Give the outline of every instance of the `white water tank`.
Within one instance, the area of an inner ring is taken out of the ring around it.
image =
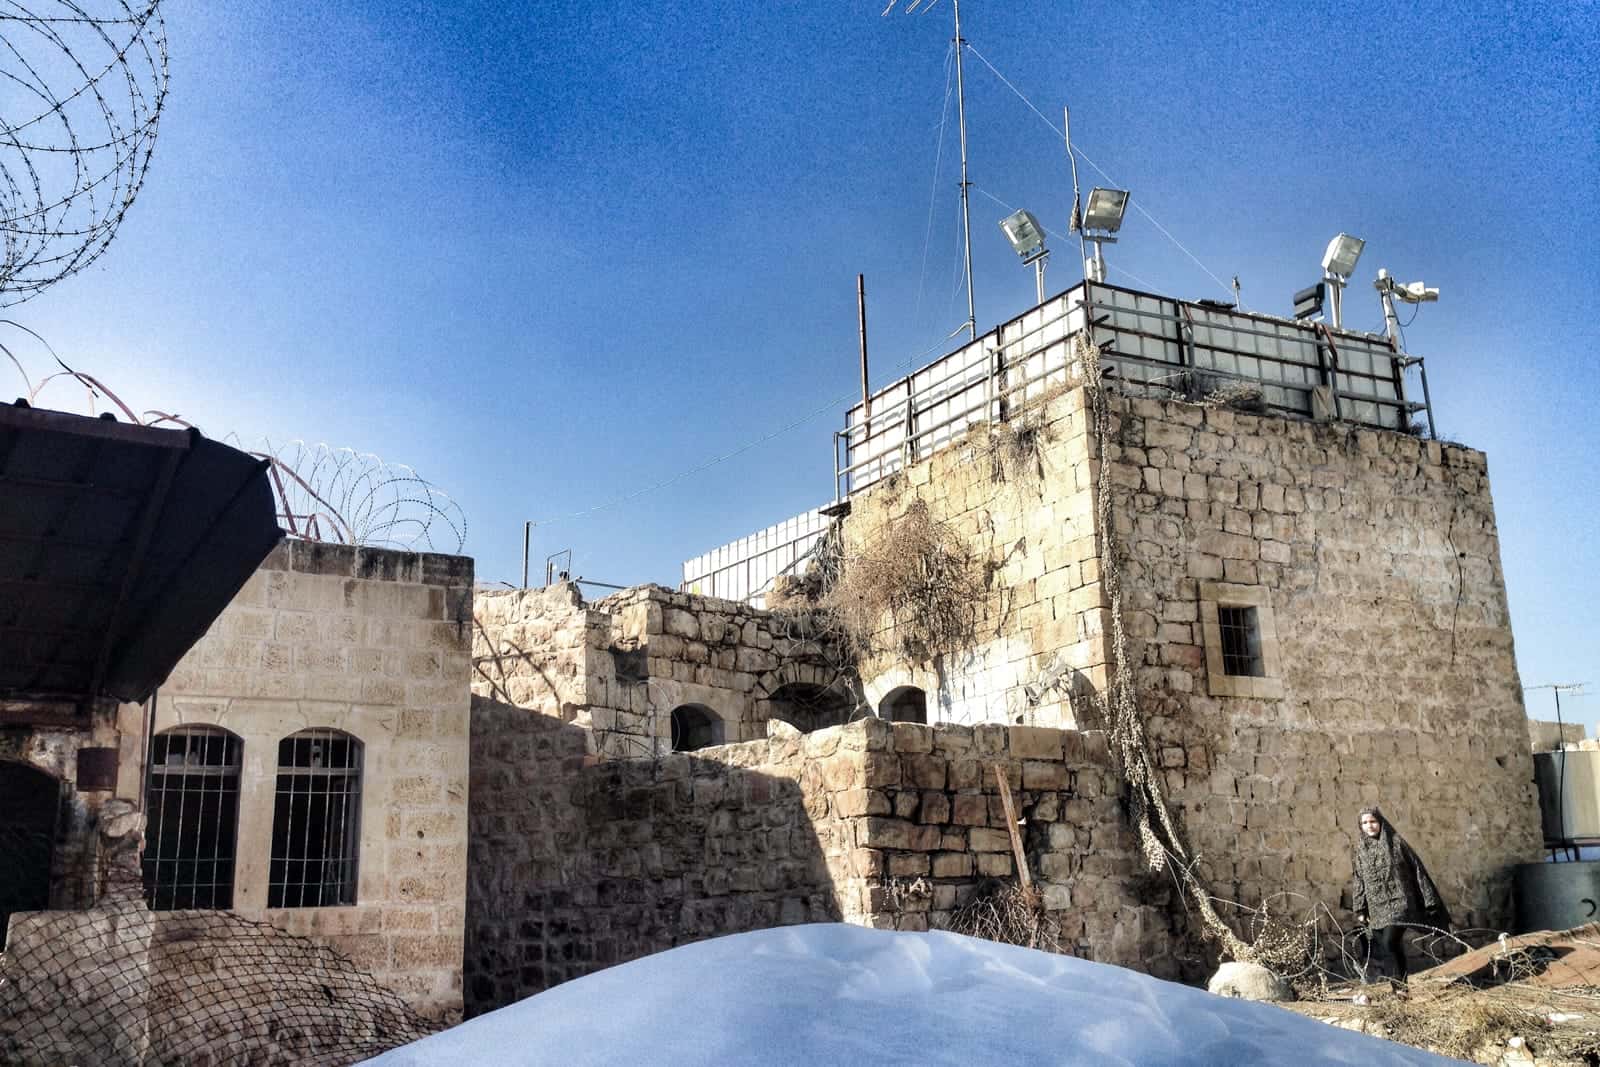
[[[1600,839],[1600,751],[1565,750],[1533,755],[1544,835],[1547,842],[1586,838]]]

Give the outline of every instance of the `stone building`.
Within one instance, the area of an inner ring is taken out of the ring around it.
[[[1256,909],[1344,903],[1358,807],[1377,800],[1423,853],[1461,924],[1508,924],[1510,866],[1539,856],[1538,816],[1484,455],[1413,433],[1402,358],[1382,339],[1087,285],[1053,300],[879,393],[846,419],[833,533],[816,539],[838,590],[856,563],[906,552],[912,526],[940,540],[938,565],[876,568],[900,576],[963,570],[957,604],[928,587],[887,604],[871,624],[841,635],[837,599],[766,614],[725,601],[645,588],[587,606],[569,588],[480,596],[475,646],[467,950],[467,1010],[483,1010],[594,968],[696,937],[823,916],[911,930],[947,924],[989,877],[1017,877],[1012,830],[1064,948],[1167,975],[1198,975],[1218,952],[1129,827],[1128,803],[1162,808],[1200,883],[1223,904],[1221,919],[1246,936]],[[1118,713],[1137,721],[1137,745],[1114,752],[1105,729]],[[797,682],[808,688],[799,715],[787,703]],[[1015,795],[1013,816],[996,793],[1002,779]]]
[[[117,791],[148,813],[142,873],[146,893],[156,911],[229,909],[332,946],[426,1015],[452,1017],[460,1013],[466,853],[468,690],[473,565],[470,558],[287,540],[268,557],[159,689],[152,720],[141,706],[122,707],[124,751]],[[142,752],[150,752],[149,778],[142,772]]]
[[[22,400],[0,407],[0,855],[0,948],[12,914],[38,909],[82,909],[97,903],[125,852],[117,843],[139,839],[134,807],[117,799],[121,751],[139,740],[119,726],[118,703],[148,696],[282,536],[273,517],[271,490],[258,459],[195,434],[31,408]]]

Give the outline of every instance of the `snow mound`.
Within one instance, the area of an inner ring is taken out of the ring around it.
[[[469,1065],[661,1065],[942,1064],[1227,1065],[1292,1062],[1296,1066],[1446,1064],[1454,1061],[1307,1019],[1271,1005],[1224,998],[1113,966],[946,933],[887,933],[840,923],[755,931],[687,945],[595,973],[368,1061],[382,1067]]]

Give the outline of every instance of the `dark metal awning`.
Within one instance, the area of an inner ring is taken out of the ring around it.
[[[265,462],[189,430],[157,429],[18,405],[0,405],[0,700],[87,701],[107,696],[132,703],[146,699],[208,628],[280,539]]]

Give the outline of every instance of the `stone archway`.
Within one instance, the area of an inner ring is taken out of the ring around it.
[[[714,711],[700,704],[685,704],[674,708],[670,713],[671,745],[673,751],[692,751],[725,743],[725,733],[723,721]]]
[[[0,811],[5,813],[4,821],[0,823],[0,855],[5,859],[0,865],[0,949],[4,946],[6,930],[11,915],[17,912],[47,910],[50,906],[51,872],[60,806],[61,784],[54,776],[26,764],[9,760],[0,760]]]
[[[881,718],[895,722],[928,723],[926,693],[919,687],[907,685],[897,687],[886,694],[879,704],[878,713]]]

